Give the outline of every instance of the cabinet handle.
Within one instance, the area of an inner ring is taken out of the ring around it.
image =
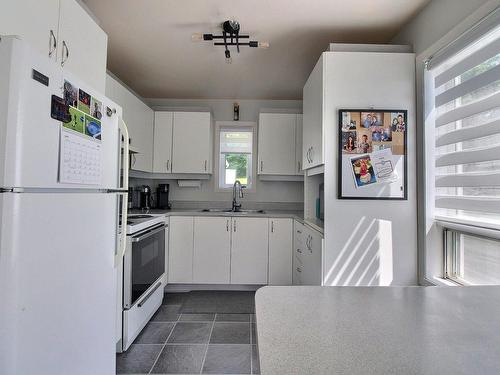
[[[233,229],[235,233],[236,231],[236,221],[237,220],[233,219]]]
[[[314,149],[315,148],[311,147],[311,162],[315,161],[314,160]]]
[[[169,171],[170,169],[170,160],[167,160],[166,166],[166,170]]]
[[[271,221],[271,232],[274,233],[274,221]]]
[[[302,232],[303,231],[297,230],[297,233],[301,234]]]
[[[309,148],[307,152],[307,159],[309,163],[311,163],[310,152],[311,152],[311,148]]]
[[[207,171],[207,160],[205,160],[204,163],[204,170]]]
[[[263,161],[261,161],[260,164],[260,170],[262,173],[263,169]]]
[[[69,49],[65,41],[63,40],[62,44],[63,58],[62,56],[61,66],[64,66],[65,62],[68,60],[69,56]],[[65,50],[65,54],[64,52]]]
[[[226,231],[229,232],[229,219],[227,219],[226,224]]]
[[[300,268],[298,267],[296,268],[297,272],[301,273],[302,272]]]
[[[53,30],[50,30],[49,45],[49,57],[52,57],[52,55],[57,48],[57,40],[54,34]]]
[[[300,174],[301,168],[301,164],[299,160],[298,165],[298,171]]]
[[[302,254],[302,249],[301,251],[298,247],[297,252]]]

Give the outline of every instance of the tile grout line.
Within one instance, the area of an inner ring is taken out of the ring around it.
[[[252,336],[252,318],[250,314],[249,318],[250,322],[250,374],[253,374],[253,352],[252,341],[253,343]]]
[[[215,313],[214,318],[208,339],[208,340],[205,353],[203,359],[201,366],[200,373],[201,375],[203,372],[204,365],[208,351],[209,346],[215,323],[217,315],[217,313]]]
[[[161,354],[165,348],[165,347],[177,324],[181,315],[182,314],[178,314],[177,321],[175,321],[173,326],[161,349],[148,374],[151,374]]]

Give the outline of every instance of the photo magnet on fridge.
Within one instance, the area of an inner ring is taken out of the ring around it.
[[[77,108],[83,112],[90,115],[91,96],[87,93],[81,89],[79,89],[78,100],[78,106]]]

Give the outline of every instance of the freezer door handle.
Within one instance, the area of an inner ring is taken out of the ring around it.
[[[121,189],[128,190],[129,168],[129,136],[128,129],[125,123],[120,116],[118,120],[119,134],[118,146],[119,148],[119,164],[118,187]]]

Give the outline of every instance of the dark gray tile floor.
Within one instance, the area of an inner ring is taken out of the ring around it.
[[[259,374],[260,370],[256,337],[254,292],[204,291],[196,291],[188,293],[165,294],[163,304],[126,353],[117,354],[117,374]]]

